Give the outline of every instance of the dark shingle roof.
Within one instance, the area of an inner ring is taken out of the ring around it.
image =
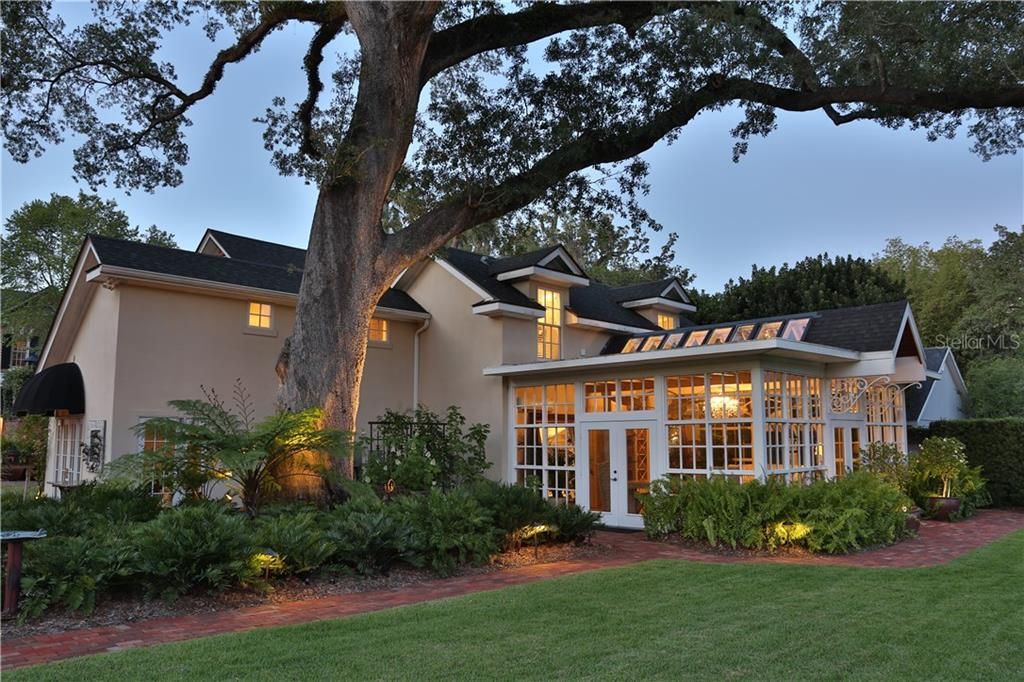
[[[594,320],[644,329],[657,330],[658,326],[635,311],[623,307],[617,303],[613,295],[614,289],[592,280],[589,287],[574,287],[570,289],[569,309],[580,317]]]
[[[208,232],[227,252],[228,256],[232,259],[300,269],[304,269],[305,250],[247,237],[228,233],[209,228]]]
[[[661,280],[613,288],[611,291],[614,300],[621,303],[631,301],[660,297],[663,291],[673,283],[679,281],[674,277],[669,277]],[[683,295],[684,298],[683,303],[692,303],[685,291]]]
[[[741,320],[717,322],[712,324],[692,325],[683,324],[678,330],[688,331],[792,319],[810,318],[802,341],[817,344],[864,352],[893,351],[907,305],[905,300],[886,303]],[[621,335],[608,340],[601,354],[611,354],[619,352],[629,337]]]
[[[935,379],[927,378],[922,384],[920,388],[913,387],[905,390],[906,412],[906,417],[908,424],[919,420],[922,411],[926,400],[936,381]]]
[[[298,294],[302,276],[301,268],[201,254],[194,252],[141,243],[90,235],[90,239],[102,264],[156,273],[262,289],[291,294]],[[426,312],[407,293],[391,289],[383,295],[377,305],[412,312]]]
[[[540,261],[553,252],[561,247],[557,244],[524,254],[500,258],[495,258],[491,259],[488,271],[490,275],[495,275],[515,270],[526,267],[538,265]]]
[[[948,351],[947,347],[943,346],[941,347],[929,347],[925,348],[925,357],[927,369],[930,371],[937,372],[940,370],[942,363]]]
[[[490,272],[490,268],[494,261],[491,257],[453,248],[447,248],[440,251],[440,256],[497,301],[542,310],[542,306],[510,284],[499,280]]]

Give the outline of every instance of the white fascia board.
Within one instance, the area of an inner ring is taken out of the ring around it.
[[[470,279],[454,266],[444,259],[438,256],[434,256],[434,261],[455,278],[466,286],[477,295],[486,301],[493,301],[493,296]]]
[[[411,311],[386,307],[377,305],[375,309],[375,316],[384,319],[388,319],[398,321],[410,321],[430,319],[430,314],[426,312]]]
[[[959,393],[962,395],[967,395],[967,389],[965,381],[959,368],[954,355],[951,349],[947,348],[947,353],[943,361],[943,365],[950,368],[950,374]]]
[[[196,250],[197,253],[201,253],[207,242],[212,241],[215,246],[220,250],[224,257],[231,258],[231,257],[227,251],[216,239],[208,229],[205,234]]]
[[[99,259],[90,239],[86,239],[80,252],[72,275],[62,297],[58,312],[48,332],[39,360],[36,365],[37,370],[45,367],[48,355],[69,303],[73,295],[88,256],[91,253],[98,263]]]
[[[661,292],[661,297],[665,297],[670,291],[676,290],[686,303],[693,303],[685,290],[677,280],[673,280],[666,289]],[[693,308],[695,311],[696,307]]]
[[[586,329],[631,334],[643,334],[656,333],[656,330],[612,323],[586,318],[582,318],[571,311],[567,311],[566,322],[568,326]]]
[[[620,304],[622,307],[631,309],[648,307],[657,308],[663,308],[693,312],[697,309],[694,305],[682,303],[670,299],[659,297],[652,297],[650,298],[633,300],[624,302]]]
[[[491,317],[511,317],[535,320],[544,317],[545,313],[543,310],[496,301],[488,301],[471,306],[473,314]]]
[[[499,281],[506,281],[527,278],[538,281],[568,286],[589,286],[590,280],[585,277],[565,273],[538,266],[530,266],[496,275]]]
[[[584,272],[564,247],[559,246],[556,250],[544,257],[537,265],[544,266],[557,258],[563,260],[575,274],[582,277],[586,277]]]
[[[626,354],[617,354],[566,360],[523,363],[484,368],[483,374],[487,376],[510,376],[582,369],[627,366],[652,363],[662,363],[673,360],[686,360],[736,355],[759,354],[774,351],[783,351],[813,354],[817,362],[826,357],[839,362],[856,361],[861,355],[857,352],[833,347],[781,339],[768,339],[742,342]]]
[[[941,372],[932,371],[926,369],[925,374],[926,378],[938,380],[942,380],[942,376]]]

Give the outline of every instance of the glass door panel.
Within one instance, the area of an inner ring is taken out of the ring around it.
[[[642,507],[637,495],[647,493],[650,481],[650,428],[626,428],[625,433],[625,446],[627,479],[627,513],[634,514],[641,514]]]
[[[834,469],[836,478],[842,478],[846,471],[845,444],[844,431],[844,427],[836,427],[834,430]]]
[[[589,510],[597,512],[611,512],[611,451],[610,444],[611,438],[610,429],[590,429],[588,437],[590,498],[589,503]]]
[[[855,470],[860,468],[861,460],[861,429],[858,427],[850,427],[850,444],[851,448],[850,459],[851,469]]]

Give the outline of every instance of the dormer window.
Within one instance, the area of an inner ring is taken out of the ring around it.
[[[544,308],[544,315],[537,321],[537,356],[541,359],[561,359],[561,327],[562,313],[561,294],[554,290],[538,287],[536,293],[537,302]]]
[[[663,313],[657,313],[657,324],[661,329],[670,330],[676,328],[676,316]]]

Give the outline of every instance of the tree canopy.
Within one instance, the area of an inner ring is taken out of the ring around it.
[[[77,138],[74,173],[88,183],[150,190],[182,182],[191,109],[216,93],[219,83],[284,26],[297,23],[312,27],[305,58],[306,94],[299,103],[272,96],[263,117],[265,144],[280,172],[307,178],[319,187],[293,333],[281,357],[282,402],[296,409],[322,404],[332,424],[353,428],[368,328],[375,302],[403,270],[474,226],[550,206],[583,221],[610,215],[632,226],[653,222],[639,201],[648,190],[643,153],[662,140],[673,141],[697,115],[739,107],[734,157],[747,153],[751,138],[773,131],[777,111],[816,112],[839,126],[860,121],[921,130],[932,140],[966,129],[982,158],[1017,151],[1024,132],[1024,3],[709,3],[675,2],[511,3],[482,0],[471,2],[194,2],[94,3],[94,20],[70,27],[52,2],[3,3],[3,129],[5,146],[14,159],[23,162],[70,137]],[[160,55],[169,33],[202,31],[220,48],[203,74],[182,75]],[[419,198],[396,230],[383,230],[386,206],[403,191]]]
[[[80,192],[77,198],[53,193],[48,200],[37,199],[26,203],[10,214],[4,225],[3,250],[0,255],[1,279],[3,290],[3,316],[5,332],[18,331],[45,334],[59,305],[61,297],[72,273],[75,261],[86,235],[92,234],[176,247],[173,235],[154,226],[144,229],[131,226],[127,216],[113,200],[105,200],[96,195]]]

